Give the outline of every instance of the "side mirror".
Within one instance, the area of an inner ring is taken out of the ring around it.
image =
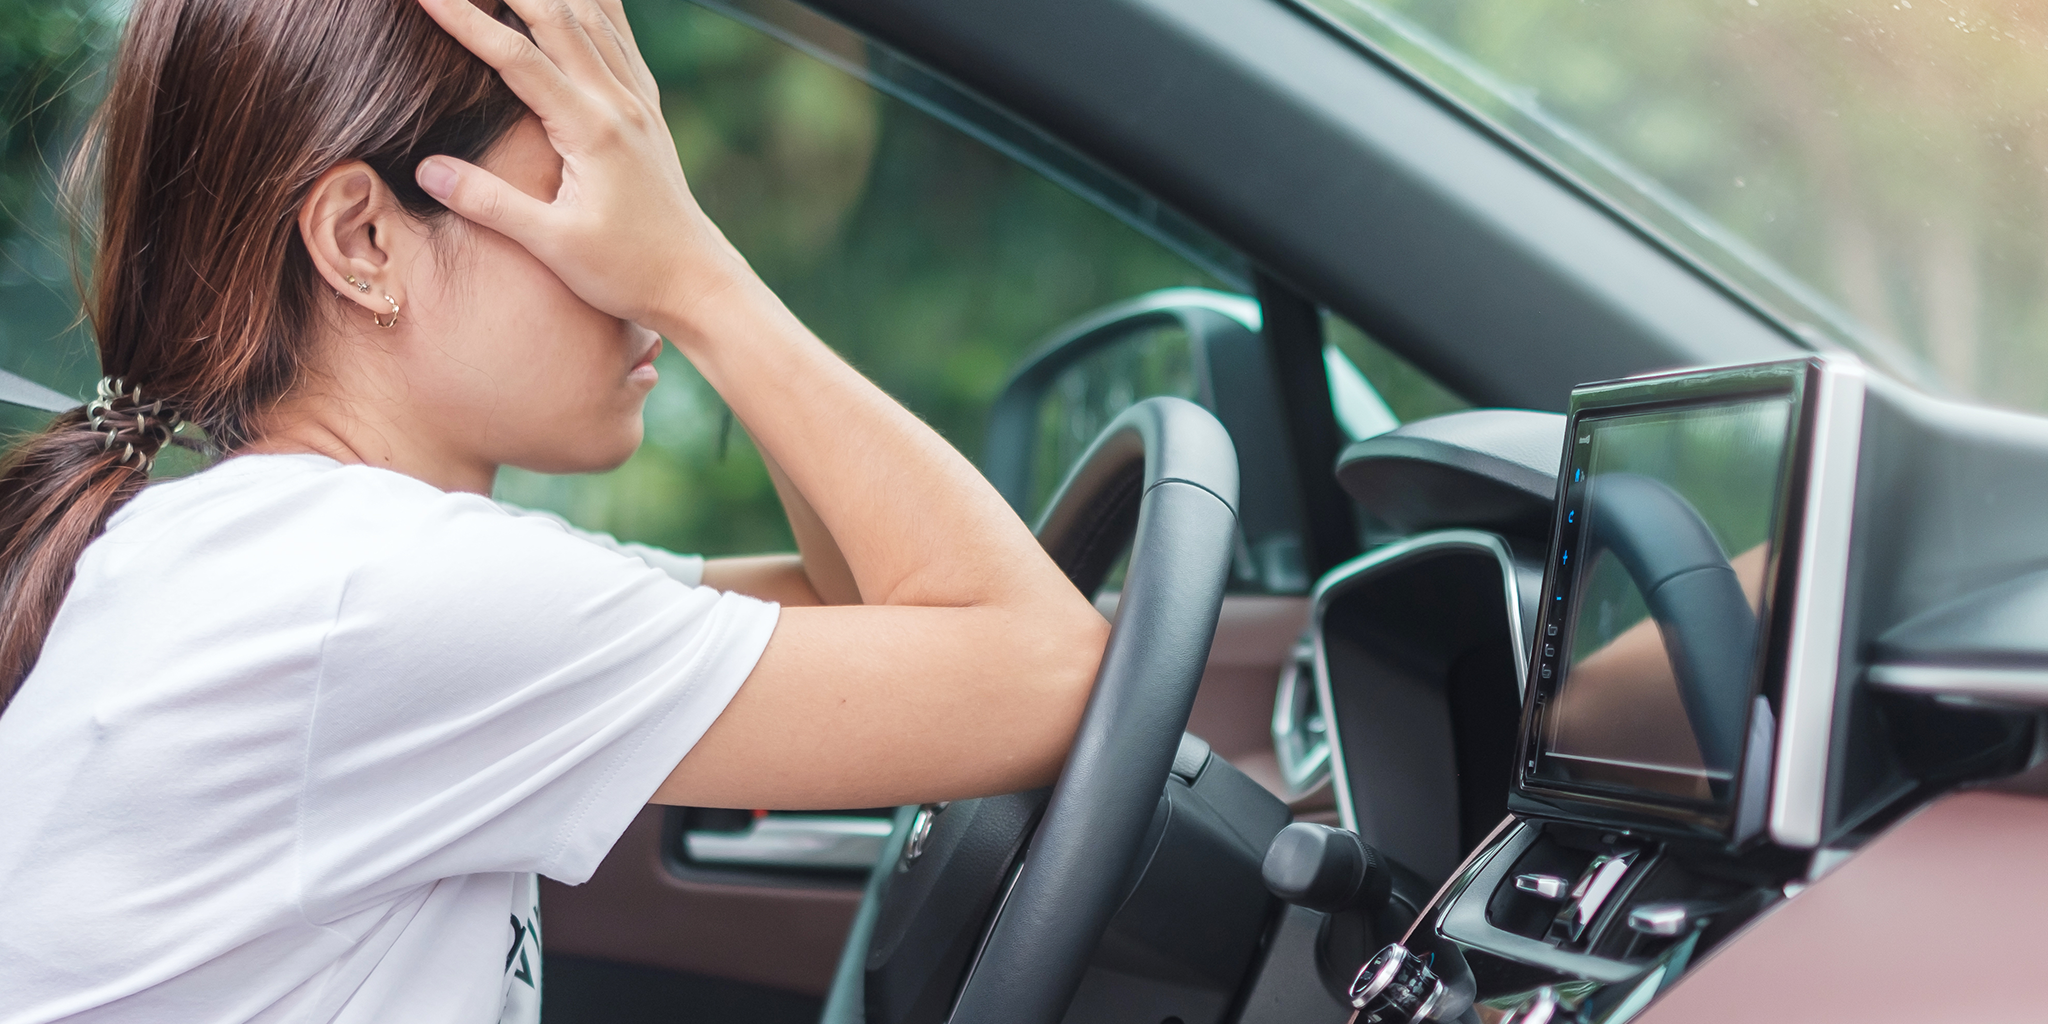
[[[1307,588],[1300,486],[1281,413],[1280,394],[1260,330],[1260,307],[1248,297],[1203,289],[1177,288],[1152,292],[1105,309],[1059,331],[1021,364],[993,406],[983,472],[1026,521],[1035,517],[1088,444],[1122,410],[1147,397],[1173,395],[1197,402],[1219,418],[1234,440],[1241,473],[1240,514],[1243,542],[1235,572],[1241,581],[1271,592],[1300,592]]]

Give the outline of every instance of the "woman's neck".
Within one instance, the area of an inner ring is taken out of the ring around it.
[[[498,466],[485,460],[465,457],[432,442],[432,433],[407,424],[402,410],[382,408],[382,403],[338,400],[310,395],[284,401],[263,417],[255,441],[239,450],[236,454],[318,454],[348,465],[368,465],[399,472],[449,492],[491,493]]]

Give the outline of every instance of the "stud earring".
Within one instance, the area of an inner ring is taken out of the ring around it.
[[[386,322],[377,315],[373,313],[373,321],[379,328],[391,328],[398,322],[401,309],[399,302],[386,293],[383,298],[391,305],[390,321]]]
[[[371,287],[369,283],[359,280],[351,274],[344,279],[353,286],[360,292],[367,293]]]

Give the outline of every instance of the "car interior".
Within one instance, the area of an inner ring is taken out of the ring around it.
[[[1730,272],[1435,83],[1385,43],[1306,0],[677,0],[645,3],[632,16],[717,19],[857,81],[1113,216],[1186,271],[1183,283],[1135,288],[1031,340],[981,408],[980,467],[1115,628],[1072,758],[1053,788],[946,804],[817,812],[647,807],[587,885],[543,884],[548,1021],[750,1021],[837,1024],[1284,1024],[1822,1019],[1878,1004],[1878,1019],[1988,1019],[2018,1007],[2048,896],[2020,852],[2048,839],[2048,645],[2048,418],[1944,398],[1877,350],[1841,338],[1828,304]],[[1886,969],[1937,944],[1967,950],[1939,971]],[[0,399],[51,410],[73,400],[23,380]]]
[[[1144,562],[1164,516],[1129,506],[1145,475],[1097,465],[1165,395],[1197,404],[1226,429],[1236,457],[1236,518],[1207,659],[1188,693],[1154,698],[1189,708],[1184,740],[1170,724],[1126,749],[1119,768],[1154,784],[1115,822],[1079,754],[1054,792],[897,811],[862,825],[883,853],[873,870],[830,886],[770,874],[721,889],[686,845],[705,812],[650,812],[591,886],[549,891],[550,949],[820,994],[823,1021],[1264,1021],[1551,1020],[1714,1019],[1785,979],[1786,957],[1714,955],[1784,943],[1802,893],[1913,815],[1976,782],[2020,775],[2039,758],[2037,699],[2019,697],[2030,567],[2046,553],[2033,516],[2048,436],[2039,419],[1939,401],[1813,338],[1816,314],[1705,268],[1310,5],[1229,0],[1032,5],[740,0],[707,6],[863,77],[1137,225],[1223,284],[1137,294],[1053,332],[1016,366],[990,409],[981,461],[991,479],[1057,552],[1076,526],[1115,537],[1116,565],[1062,563],[1132,638],[1141,589],[1190,566]],[[1473,408],[1397,418],[1335,339],[1345,329],[1369,335]],[[1087,860],[1058,817],[1094,798]],[[746,926],[698,928],[711,901],[743,910]],[[1986,907],[1959,893],[1940,908],[1955,925]],[[1827,992],[1819,970],[1794,983]],[[1163,428],[1146,445],[1185,444]]]

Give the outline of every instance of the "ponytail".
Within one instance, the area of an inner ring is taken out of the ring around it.
[[[104,398],[92,406],[63,413],[46,429],[15,447],[0,465],[0,595],[0,708],[4,708],[37,659],[50,626],[70,584],[76,562],[87,544],[100,534],[112,513],[141,491],[156,453],[172,434],[169,426],[149,420],[131,400],[117,403],[118,408],[100,411]]]

